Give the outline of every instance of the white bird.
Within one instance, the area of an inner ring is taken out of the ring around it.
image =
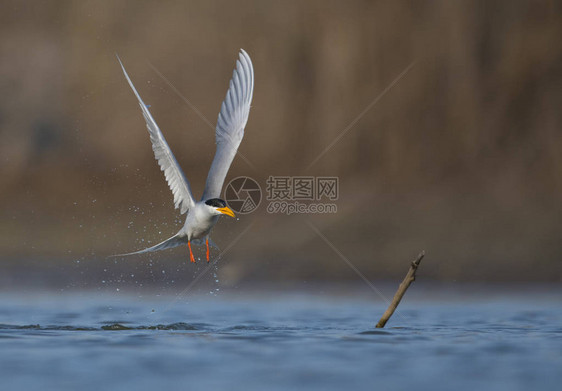
[[[130,79],[119,57],[117,57],[126,78],[138,101],[145,119],[155,157],[162,171],[173,194],[175,207],[183,214],[188,212],[184,225],[177,234],[157,245],[121,256],[157,251],[188,244],[191,262],[196,262],[191,248],[191,243],[200,244],[205,241],[207,263],[209,259],[209,234],[221,215],[235,216],[233,212],[220,197],[221,190],[227,173],[243,137],[246,124],[249,116],[250,106],[253,94],[254,74],[251,60],[247,53],[241,49],[225,99],[222,104],[216,128],[216,153],[207,178],[205,187],[201,200],[196,201],[191,190],[189,182],[181,169],[157,124]]]

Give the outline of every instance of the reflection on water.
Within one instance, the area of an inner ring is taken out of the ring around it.
[[[562,299],[555,295],[520,295],[516,297],[498,294],[468,301],[458,299],[440,300],[405,300],[386,329],[374,329],[373,325],[384,309],[384,303],[338,297],[320,297],[307,294],[245,295],[231,296],[224,292],[218,296],[193,297],[176,301],[166,297],[150,299],[124,296],[110,296],[83,292],[70,295],[30,295],[0,294],[0,374],[5,389],[75,389],[88,390],[111,389],[121,390],[190,389],[278,390],[295,389],[331,390],[350,389],[473,389],[556,389],[562,380]]]

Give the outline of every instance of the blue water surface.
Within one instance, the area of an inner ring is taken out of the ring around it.
[[[562,298],[557,293],[519,294],[497,292],[472,298],[437,291],[422,299],[407,296],[385,329],[375,329],[374,325],[386,307],[385,303],[368,295],[328,295],[306,292],[266,292],[230,293],[225,291],[217,295],[197,295],[177,298],[173,295],[80,292],[64,293],[0,293],[0,390],[15,390],[350,390],[428,389],[437,390],[558,390],[562,381]]]

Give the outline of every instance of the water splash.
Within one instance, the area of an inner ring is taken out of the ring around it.
[[[212,267],[213,267],[213,272],[212,277],[214,281],[215,288],[209,292],[211,296],[212,295],[215,296],[219,294],[220,290],[220,281],[217,273],[218,271],[218,263],[214,263]]]

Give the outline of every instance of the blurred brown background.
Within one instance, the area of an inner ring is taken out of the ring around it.
[[[0,15],[0,159],[0,281],[3,285],[54,280],[97,283],[104,275],[121,282],[160,281],[153,269],[166,269],[178,280],[193,278],[196,269],[187,264],[186,250],[181,248],[135,259],[107,260],[106,255],[139,249],[173,235],[182,223],[172,205],[172,197],[153,158],[142,115],[114,56],[118,52],[199,197],[214,153],[214,133],[157,73],[155,68],[214,125],[240,47],[246,49],[253,61],[256,75],[253,105],[241,151],[252,165],[237,157],[226,180],[242,175],[254,177],[264,188],[268,175],[327,175],[341,178],[337,215],[270,215],[264,208],[235,220],[222,219],[212,237],[224,249],[235,242],[218,266],[222,283],[235,285],[248,281],[358,280],[357,276],[308,224],[312,224],[369,279],[399,279],[420,249],[429,253],[419,274],[425,278],[449,281],[562,281],[562,133],[562,6],[561,2],[491,1],[284,1],[168,1],[74,1],[28,2],[3,0]],[[415,65],[311,167],[307,167],[414,61]],[[128,278],[134,268],[138,277]]]

